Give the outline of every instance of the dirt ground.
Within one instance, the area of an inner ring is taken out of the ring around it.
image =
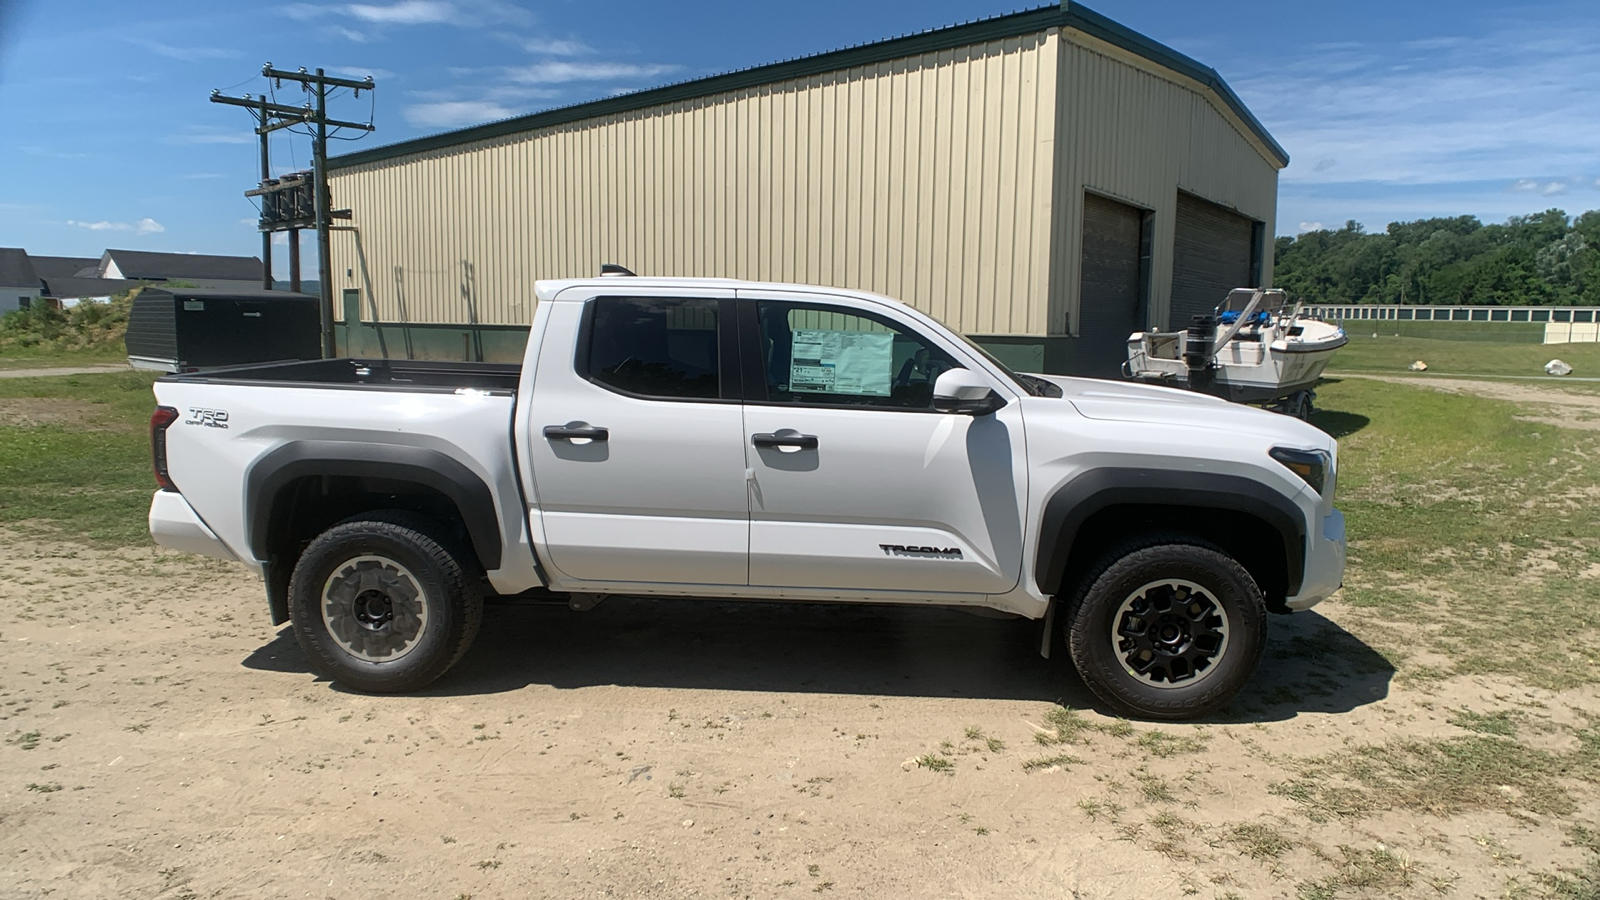
[[[58,376],[105,373],[110,372],[128,371],[130,366],[120,364],[103,364],[75,367],[54,366],[35,368],[0,369],[0,378],[25,378],[47,376]]]
[[[1423,387],[1447,393],[1464,394],[1512,402],[1528,410],[1527,414],[1517,417],[1522,420],[1585,430],[1600,430],[1600,393],[1564,390],[1547,382],[1428,376],[1341,374],[1338,378],[1361,378]]]
[[[0,547],[0,896],[9,898],[518,897],[1133,897],[1536,896],[1539,873],[1581,864],[1582,854],[1538,813],[1326,815],[1284,786],[1315,758],[1353,745],[1458,735],[1450,710],[1510,710],[1552,723],[1548,741],[1572,743],[1563,728],[1600,709],[1593,691],[1554,693],[1478,677],[1403,685],[1384,658],[1340,626],[1352,613],[1336,598],[1313,612],[1273,619],[1267,660],[1234,713],[1208,724],[1154,727],[1104,717],[1063,656],[1038,658],[1038,625],[937,611],[613,600],[582,614],[559,607],[491,607],[478,643],[459,667],[421,696],[354,696],[314,677],[287,630],[269,627],[261,586],[235,566],[149,548],[104,553],[9,538]],[[1078,740],[1044,745],[1063,734],[1060,704],[1084,710]],[[1581,784],[1570,785],[1584,819],[1595,821],[1600,804]]]

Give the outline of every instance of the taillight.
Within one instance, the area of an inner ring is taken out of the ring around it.
[[[179,418],[179,411],[175,408],[159,405],[153,412],[150,419],[150,430],[153,470],[154,476],[161,490],[177,492],[178,488],[171,480],[168,469],[166,434],[168,427]]]

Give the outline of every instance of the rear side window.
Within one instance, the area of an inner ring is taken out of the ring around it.
[[[625,393],[668,399],[716,399],[719,395],[717,299],[601,297],[592,301],[590,338],[584,374],[590,380]]]

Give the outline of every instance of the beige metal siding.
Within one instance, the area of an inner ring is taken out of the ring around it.
[[[355,231],[337,232],[333,242],[334,286],[370,292],[382,321],[523,324],[532,316],[534,279],[594,275],[602,262],[619,262],[643,274],[719,276],[825,284],[873,290],[901,298],[969,333],[1044,333],[1048,308],[1056,99],[1056,34],[1043,32],[332,171],[333,204],[353,209]]]
[[[1164,322],[1170,301],[1177,194],[1180,188],[1265,223],[1269,243],[1264,249],[1262,283],[1271,284],[1271,243],[1276,210],[1278,168],[1243,125],[1201,85],[1075,31],[1066,31],[1059,55],[1058,160],[1055,185],[1057,234],[1049,316],[1050,333],[1077,333],[1080,279],[1082,200],[1085,191],[1106,195],[1154,212],[1150,281],[1151,321]]]

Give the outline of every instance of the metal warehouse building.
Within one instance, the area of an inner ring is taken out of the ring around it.
[[[332,268],[338,316],[343,352],[376,353],[379,322],[389,355],[501,359],[517,356],[533,312],[534,279],[594,275],[602,262],[618,262],[642,274],[716,276],[814,283],[872,290],[902,299],[977,338],[1020,369],[1112,375],[1122,361],[1127,333],[1212,309],[1232,286],[1270,284],[1278,172],[1288,157],[1215,71],[1077,4],[1062,4],[445,133],[333,158],[329,170],[333,203],[353,210],[352,228],[333,234]]]

